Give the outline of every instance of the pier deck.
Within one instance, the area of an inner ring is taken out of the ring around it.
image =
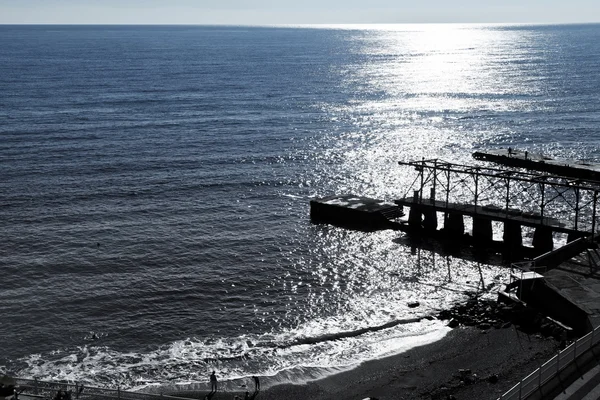
[[[346,227],[366,231],[372,231],[382,229],[393,229],[398,228],[399,224],[393,221],[404,215],[402,209],[395,204],[376,199],[348,194],[349,195],[339,195],[310,200],[310,213],[312,221],[319,222],[330,223],[334,225]]]
[[[452,212],[461,214],[467,216],[480,218],[503,222],[513,222],[524,226],[537,227],[541,226],[550,228],[554,231],[566,233],[574,233],[578,232],[570,222],[564,221],[549,217],[542,217],[541,215],[528,213],[515,209],[508,210],[490,206],[482,206],[470,204],[454,203],[442,201],[426,199],[418,202],[412,197],[402,198],[394,201],[399,206],[413,207],[416,206],[423,210],[432,210],[438,212]]]
[[[576,161],[561,159],[555,159],[544,155],[516,149],[499,149],[490,149],[492,150],[478,151],[472,154],[475,159],[483,161],[488,161],[507,166],[521,168],[549,173],[568,177],[598,181],[600,181],[600,164],[581,161]]]

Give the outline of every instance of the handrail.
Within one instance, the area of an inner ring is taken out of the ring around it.
[[[94,387],[81,385],[77,383],[42,381],[35,379],[13,378],[18,386],[22,389],[25,389],[25,393],[38,396],[44,399],[53,399],[59,390],[68,394],[67,398],[74,400],[100,399],[113,400],[117,400],[121,399],[126,400],[167,400],[190,400],[188,398],[152,393],[126,391],[119,388],[113,389]]]
[[[524,400],[533,393],[563,370],[573,363],[578,357],[588,351],[600,341],[600,325],[593,330],[572,343],[523,379],[502,395],[498,400]]]

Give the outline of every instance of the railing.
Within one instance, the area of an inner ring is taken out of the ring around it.
[[[561,371],[569,366],[580,356],[589,350],[600,341],[600,326],[589,333],[575,341],[522,380],[501,396],[498,400],[523,400],[538,390],[546,383],[552,379]]]
[[[41,399],[54,399],[61,390],[66,396],[61,398],[64,400],[68,399],[75,400],[87,400],[96,399],[117,400],[121,399],[126,400],[164,400],[181,399],[190,400],[187,398],[148,393],[127,391],[117,389],[109,389],[79,385],[78,383],[65,383],[15,378],[16,383],[20,389],[24,389],[23,394],[38,397]]]

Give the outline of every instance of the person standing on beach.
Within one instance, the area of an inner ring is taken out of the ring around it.
[[[256,376],[251,377],[253,378],[255,386],[255,392],[261,391],[260,390],[260,382],[258,377]]]
[[[210,376],[211,388],[211,392],[216,392],[217,390],[217,378],[214,370]]]

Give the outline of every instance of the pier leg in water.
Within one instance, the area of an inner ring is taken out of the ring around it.
[[[504,222],[504,227],[503,238],[505,251],[508,255],[512,257],[517,256],[521,253],[522,249],[522,237],[521,228],[520,224],[509,221]]]
[[[420,192],[417,190],[415,190],[413,196],[412,205],[410,206],[409,217],[409,225],[412,230],[420,230],[422,227],[422,211],[418,204],[419,204]]]
[[[473,236],[473,241],[476,245],[487,246],[491,245],[493,241],[492,221],[488,219],[473,217],[473,228],[472,232]]]
[[[552,230],[547,227],[540,226],[535,229],[532,242],[534,248],[537,254],[542,254],[553,250],[553,241]]]
[[[445,233],[449,239],[459,240],[463,237],[464,233],[464,224],[463,215],[459,213],[452,213],[452,212],[448,214],[446,221],[446,225],[444,228]]]
[[[429,231],[436,231],[437,227],[437,214],[435,210],[430,210],[423,213],[424,215],[423,226],[424,230]]]
[[[409,220],[408,218],[409,226],[414,230],[420,230],[422,227],[422,213],[420,207],[414,205],[410,207],[409,216]]]

